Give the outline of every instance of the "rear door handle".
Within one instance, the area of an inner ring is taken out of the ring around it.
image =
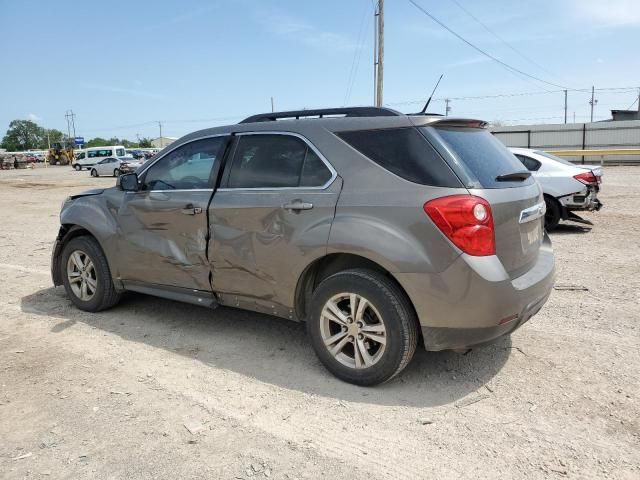
[[[202,208],[200,207],[196,207],[191,204],[187,204],[186,207],[181,210],[181,214],[182,213],[186,215],[194,215],[202,213]]]
[[[313,203],[303,202],[300,200],[294,200],[293,202],[287,203],[283,205],[283,208],[287,210],[297,211],[304,210],[309,210],[313,208]]]

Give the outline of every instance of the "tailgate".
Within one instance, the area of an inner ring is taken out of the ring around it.
[[[543,237],[545,204],[538,183],[517,188],[491,189],[469,189],[470,193],[486,199],[491,205],[495,228],[496,254],[511,278],[515,278],[525,273],[536,262]]]

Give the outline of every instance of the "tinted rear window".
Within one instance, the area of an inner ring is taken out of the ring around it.
[[[419,131],[414,128],[396,128],[392,129],[352,131],[336,133],[339,137],[368,158],[389,171],[411,182],[427,185],[458,188],[462,186],[459,180],[448,165]]]
[[[435,131],[442,141],[454,155],[458,157],[462,166],[467,170],[471,177],[475,177],[480,187],[485,188],[502,188],[523,186],[532,184],[534,180],[530,177],[522,181],[496,181],[497,176],[511,173],[524,171],[522,163],[497,139],[488,130],[475,128],[445,127],[424,127]]]

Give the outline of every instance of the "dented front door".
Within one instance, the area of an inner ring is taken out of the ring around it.
[[[210,270],[206,256],[207,238],[207,207],[213,191],[188,191],[163,191],[141,192],[126,195],[120,214],[120,224],[122,231],[120,238],[120,255],[121,275],[124,280],[202,290],[209,290],[209,274]]]
[[[140,191],[126,193],[118,214],[120,230],[118,237],[119,247],[119,277],[125,281],[168,286],[207,291],[211,290],[209,281],[210,267],[207,257],[208,227],[207,210],[214,191],[215,181],[229,137],[217,135],[192,141],[176,148],[151,164],[140,173]]]

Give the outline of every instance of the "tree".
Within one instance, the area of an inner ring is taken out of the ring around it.
[[[141,148],[152,148],[153,146],[151,142],[151,139],[147,137],[141,137],[143,138],[139,139],[138,146]]]
[[[91,139],[85,144],[85,148],[93,147],[106,146],[111,145],[110,140],[105,139],[100,137],[96,137]]]
[[[39,146],[40,148],[45,149],[49,147],[49,142],[52,146],[55,143],[59,143],[63,142],[66,136],[63,132],[56,129],[44,129],[43,137],[42,142]]]
[[[14,120],[9,124],[9,128],[0,145],[4,148],[10,151],[22,151],[30,149],[39,148],[43,141],[44,134],[44,130],[35,123],[29,120]]]

